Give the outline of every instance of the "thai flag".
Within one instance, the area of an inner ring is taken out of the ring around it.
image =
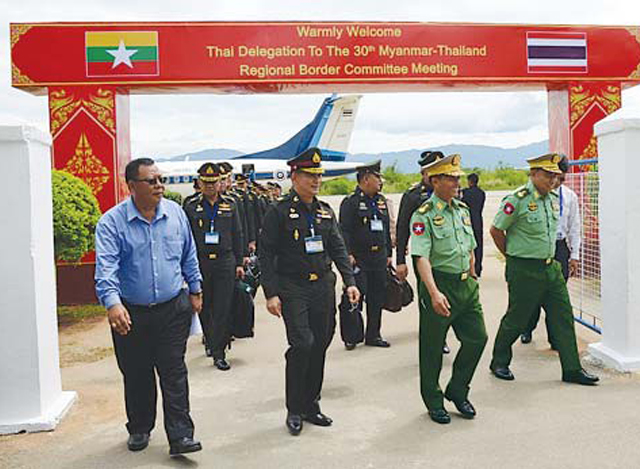
[[[586,33],[562,32],[527,32],[527,64],[529,73],[587,73],[588,69]]]

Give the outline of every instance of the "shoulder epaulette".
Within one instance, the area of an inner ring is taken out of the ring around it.
[[[426,201],[418,208],[418,212],[422,214],[424,214],[430,211],[433,207],[433,203],[429,200],[427,201]]]
[[[466,203],[459,199],[456,199],[457,204],[462,207],[468,209],[469,209],[469,207]]]
[[[530,193],[529,189],[525,186],[521,186],[509,195],[515,195],[518,199],[522,199]]]
[[[413,184],[409,187],[408,191],[412,191],[417,189],[420,188],[421,184],[421,182],[420,181]]]

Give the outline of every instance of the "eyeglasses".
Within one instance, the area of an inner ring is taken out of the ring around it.
[[[157,177],[144,179],[135,179],[136,182],[144,182],[150,185],[161,185],[166,183],[167,178],[162,176]]]

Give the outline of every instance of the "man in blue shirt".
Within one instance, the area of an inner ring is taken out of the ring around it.
[[[156,372],[159,377],[162,391],[165,429],[170,445],[170,455],[201,451],[201,444],[193,439],[194,426],[189,414],[188,383],[184,356],[193,312],[200,312],[202,307],[201,280],[196,249],[187,218],[179,205],[163,198],[164,188],[160,172],[152,159],[142,158],[131,161],[126,167],[125,176],[131,196],[104,214],[96,227],[96,294],[107,310],[118,366],[124,377],[125,397],[129,433],[128,448],[132,451],[142,450],[148,445],[149,435],[155,424],[157,392],[156,385]],[[185,280],[189,290],[188,294],[184,288]]]

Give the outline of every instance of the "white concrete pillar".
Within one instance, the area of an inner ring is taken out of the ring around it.
[[[637,180],[640,173],[640,109],[623,108],[595,124],[595,134],[598,139],[600,193],[599,198],[599,219],[602,281],[601,286],[602,341],[589,346],[589,352],[607,365],[622,371],[640,370],[640,185]]]
[[[53,247],[50,135],[31,126],[0,126],[0,162],[3,179],[0,189],[0,283],[2,290],[0,297],[0,434],[52,430],[75,400],[76,392],[62,392],[60,375],[56,307],[55,266]]]

